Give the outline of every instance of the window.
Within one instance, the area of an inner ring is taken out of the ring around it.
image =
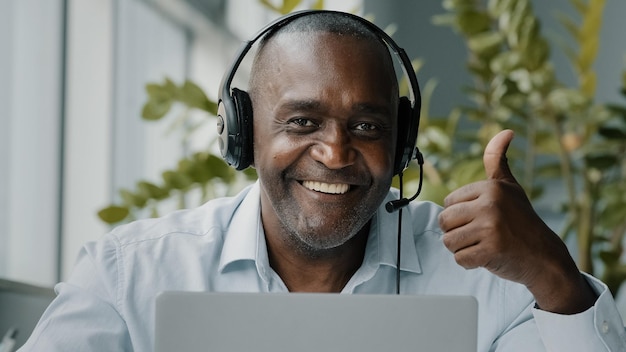
[[[10,0],[0,3],[0,123],[0,278],[49,287],[68,276],[81,246],[87,241],[97,239],[110,229],[97,218],[97,211],[114,201],[121,187],[133,188],[139,179],[155,181],[166,168],[175,167],[177,160],[194,149],[205,148],[216,131],[210,126],[187,145],[182,144],[180,136],[167,131],[172,121],[147,122],[140,119],[141,108],[146,99],[144,87],[147,82],[161,82],[166,76],[180,84],[188,77],[201,86],[215,100],[222,75],[241,43],[277,15],[264,8],[258,0],[235,1],[99,0]],[[338,9],[352,10],[360,1],[332,1]],[[243,66],[239,77],[245,83],[246,70]],[[244,17],[255,21],[240,21]]]
[[[0,114],[2,121],[0,132],[0,226],[0,277],[38,283],[50,283],[56,278],[57,262],[56,250],[58,241],[59,219],[61,147],[60,134],[62,123],[62,57],[63,41],[62,37],[63,11],[61,0],[2,1],[0,12],[0,43],[2,50],[0,57]]]
[[[112,201],[115,193],[120,187],[130,187],[140,178],[148,179],[180,157],[183,152],[179,137],[165,137],[165,124],[149,124],[140,119],[141,106],[145,99],[144,84],[169,77],[180,82],[186,77],[190,53],[189,29],[168,17],[160,8],[146,1],[122,1],[100,0],[69,2],[61,0],[16,0],[3,2],[0,14],[0,44],[4,51],[0,58],[0,114],[3,126],[0,132],[0,277],[49,287],[69,273],[81,245],[104,234],[108,229],[96,216],[97,211]]]

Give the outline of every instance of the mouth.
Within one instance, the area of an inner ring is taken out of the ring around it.
[[[327,183],[316,181],[302,181],[301,184],[307,189],[322,193],[331,194],[344,194],[348,192],[350,188],[350,184],[336,183]]]

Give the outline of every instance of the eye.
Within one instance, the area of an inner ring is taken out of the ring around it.
[[[364,121],[355,123],[352,127],[352,133],[356,136],[367,139],[378,139],[388,134],[391,130],[390,126],[376,122]]]
[[[310,128],[319,126],[315,122],[310,119],[306,118],[294,118],[289,121],[289,123],[298,127]]]
[[[354,129],[358,131],[368,132],[371,131],[375,131],[379,129],[379,127],[373,124],[369,123],[362,122],[355,125]]]
[[[310,133],[318,129],[319,125],[315,120],[309,118],[299,117],[295,117],[287,121],[285,125],[286,131],[293,133],[300,134],[305,134]]]

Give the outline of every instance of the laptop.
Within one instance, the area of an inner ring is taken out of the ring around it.
[[[375,295],[356,295],[301,293],[222,293],[169,291],[160,293],[156,299],[155,352],[185,351],[238,352],[249,351],[268,352],[329,352],[340,351],[379,352],[384,351],[477,352],[477,316],[478,304],[475,298],[467,296]]]

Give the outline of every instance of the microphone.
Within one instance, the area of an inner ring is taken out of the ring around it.
[[[416,193],[409,199],[403,197],[403,172],[398,173],[400,185],[399,190],[401,199],[390,201],[385,204],[385,207],[388,213],[392,213],[398,210],[397,241],[396,273],[396,294],[400,294],[401,269],[401,254],[402,220],[402,208],[409,204],[412,201],[420,194],[422,188],[423,174],[423,167],[424,161],[423,156],[416,146],[414,150],[414,155],[417,160],[420,170],[418,189]]]
[[[421,153],[418,148],[415,148],[415,156],[417,160],[419,166],[420,172],[418,187],[417,191],[412,197],[408,198],[403,198],[396,200],[389,201],[385,204],[385,208],[388,213],[392,213],[408,205],[412,201],[416,199],[421,192],[422,188],[423,178],[423,169],[424,159]]]

